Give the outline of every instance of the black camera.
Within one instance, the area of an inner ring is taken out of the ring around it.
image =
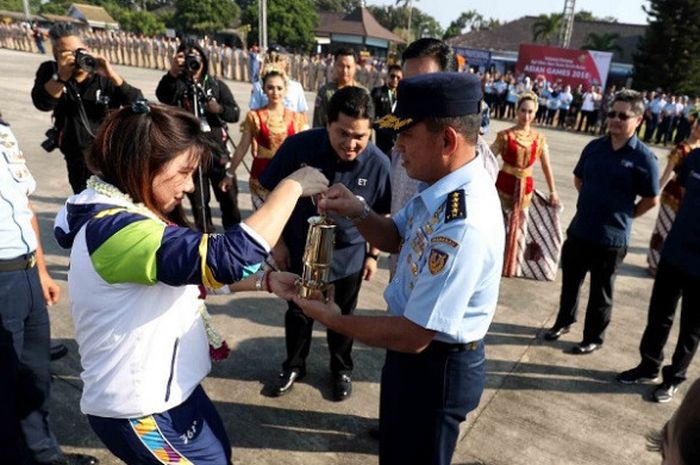
[[[75,62],[77,67],[89,73],[93,73],[97,67],[97,63],[95,58],[86,51],[88,50],[81,48],[74,51],[75,58]]]
[[[58,148],[59,144],[60,131],[55,127],[51,127],[53,128],[48,129],[45,134],[46,138],[40,145],[45,151],[50,152]]]
[[[191,49],[186,52],[185,57],[185,61],[184,65],[185,71],[191,74],[195,74],[202,66],[202,58],[199,53],[195,50]]]

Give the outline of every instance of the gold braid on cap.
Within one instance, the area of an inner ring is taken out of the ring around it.
[[[528,91],[521,93],[517,100],[516,106],[516,110],[520,108],[521,103],[526,100],[530,100],[533,101],[535,107],[533,112],[537,113],[538,107],[538,101],[539,97],[535,92],[531,91]]]

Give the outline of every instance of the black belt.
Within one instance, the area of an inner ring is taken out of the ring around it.
[[[433,340],[423,352],[430,353],[438,353],[440,354],[456,352],[472,351],[477,350],[481,342],[480,340],[467,343],[446,343],[441,341]]]
[[[20,256],[12,259],[0,260],[0,272],[7,272],[23,270],[30,269],[35,266],[36,262],[36,255],[34,251],[32,253]]]

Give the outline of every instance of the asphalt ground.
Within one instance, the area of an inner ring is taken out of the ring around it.
[[[557,311],[561,276],[554,282],[503,279],[497,312],[487,338],[487,381],[479,408],[470,414],[462,429],[453,463],[498,465],[659,464],[660,456],[645,450],[645,433],[660,428],[678,406],[690,382],[684,384],[671,404],[649,403],[651,386],[622,386],[614,381],[615,374],[638,363],[638,346],[644,326],[653,281],[645,271],[645,254],[656,214],[654,210],[635,221],[628,254],[617,276],[613,317],[603,349],[582,357],[566,353],[581,338],[582,322],[574,326],[572,332],[554,343],[542,341],[541,332],[554,323]],[[227,360],[215,364],[204,385],[223,418],[233,446],[234,464],[376,464],[378,445],[366,432],[376,423],[382,350],[355,343],[354,395],[343,403],[332,402],[325,331],[317,325],[308,364],[308,374],[285,398],[270,398],[263,395],[266,384],[276,375],[284,358],[284,319],[285,303],[266,294],[244,293],[210,298],[209,308],[215,324],[234,350]],[[55,214],[70,193],[64,162],[58,151],[48,154],[39,147],[50,124],[50,114],[37,111],[29,99],[35,71],[43,56],[0,49],[0,109],[13,128],[39,186],[32,201],[41,226],[49,270],[64,291],[61,302],[50,309],[53,339],[68,344],[70,354],[52,365],[53,377],[51,426],[65,451],[95,454],[105,464],[121,463],[102,446],[79,411],[80,366],[70,313],[66,279],[69,255],[52,240],[52,225]],[[571,172],[589,136],[544,128],[549,144],[554,173],[564,207],[562,223],[566,228],[575,210],[576,193]],[[380,315],[386,308],[381,294],[388,280],[388,260],[382,256],[378,276],[362,288],[358,308],[360,314]],[[154,91],[162,72],[117,66],[123,77],[155,101]],[[250,93],[250,83],[228,82],[244,114]],[[239,169],[240,205],[244,216],[251,212],[245,170]],[[508,126],[508,122],[493,121],[487,140],[493,140],[495,132]],[[691,380],[700,376],[697,360],[690,368]],[[666,350],[669,358],[675,344],[675,327]],[[536,183],[546,191],[540,169],[536,170]],[[666,149],[653,148],[664,164]],[[587,282],[581,297],[583,313],[587,296]],[[232,137],[239,139],[238,125],[231,125]],[[308,93],[308,102],[313,103],[314,94]]]

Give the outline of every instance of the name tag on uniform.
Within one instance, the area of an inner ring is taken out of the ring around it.
[[[3,156],[8,164],[20,164],[24,165],[26,162],[26,158],[21,150],[15,150],[2,150]]]
[[[621,165],[626,168],[632,168],[634,167],[634,163],[633,162],[628,160],[622,159],[621,161]]]

